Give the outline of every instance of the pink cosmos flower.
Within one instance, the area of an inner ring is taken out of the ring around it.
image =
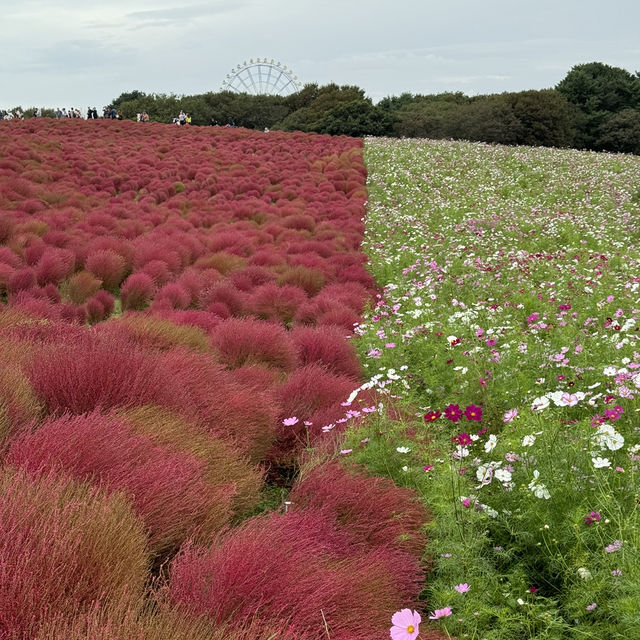
[[[613,553],[617,551],[622,548],[623,543],[619,540],[615,540],[614,543],[611,544],[605,547],[605,552],[609,553]]]
[[[293,426],[298,423],[298,418],[294,416],[294,417],[287,418],[283,420],[283,425],[288,426]]]
[[[462,583],[457,585],[453,588],[459,593],[462,594],[467,592],[471,589],[467,583]]]
[[[586,605],[586,610],[589,611],[590,611],[594,610],[597,606],[597,604],[595,602],[591,604],[587,606]]]
[[[390,637],[394,640],[415,640],[419,633],[419,626],[421,618],[417,611],[405,608],[393,614],[392,619],[392,626],[390,630]]]
[[[488,346],[492,347],[494,346],[498,343],[497,342],[494,338],[490,338],[486,340],[487,347]]]
[[[452,609],[449,607],[445,607],[441,609],[436,609],[430,617],[429,615],[429,619],[436,620],[445,617],[452,616]]]
[[[511,422],[516,418],[518,414],[518,410],[514,408],[509,410],[505,413],[503,417],[503,421],[506,423]]]
[[[425,472],[429,472],[429,471],[433,470],[434,466],[429,464],[428,464],[424,466],[424,470]]]

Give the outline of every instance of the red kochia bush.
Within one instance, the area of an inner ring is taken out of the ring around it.
[[[284,328],[277,324],[251,319],[237,319],[233,318],[221,321],[212,333],[212,344],[217,351],[219,360],[230,367],[235,368],[248,364],[262,364],[291,372],[296,367],[296,352],[289,335]]]
[[[333,327],[326,326],[317,328],[297,327],[291,332],[291,338],[297,350],[299,363],[305,365],[314,363],[323,365],[335,373],[349,376],[356,380],[361,379],[362,369],[355,348],[345,339],[343,331]]]
[[[73,619],[55,618],[44,621],[33,640],[241,640],[318,640],[315,636],[295,634],[283,628],[283,624],[278,620],[269,627],[256,621],[241,627],[226,625],[218,625],[208,620],[194,617],[174,606],[168,606],[161,603],[155,611],[151,603],[142,613],[126,602],[119,606],[106,610],[101,607],[93,607],[90,612],[78,616]],[[344,638],[336,640],[349,640]]]
[[[36,272],[38,284],[42,286],[49,283],[56,284],[67,277],[73,272],[75,265],[75,256],[73,252],[65,249],[57,249],[49,248],[43,254],[36,266]]]
[[[123,283],[120,292],[123,310],[136,309],[141,309],[147,306],[150,302],[155,290],[155,284],[153,278],[146,273],[140,272],[130,275]]]
[[[231,315],[239,316],[243,314],[245,305],[244,297],[242,293],[235,288],[232,284],[225,282],[215,283],[203,290],[200,295],[199,304],[200,308],[215,312],[215,308],[211,305],[218,305],[221,303],[226,307]]]
[[[86,269],[102,280],[103,286],[107,289],[114,289],[118,287],[124,278],[126,269],[126,262],[124,258],[114,251],[106,249],[97,251],[88,255],[85,265]]]
[[[255,462],[262,460],[275,438],[277,409],[274,400],[270,395],[244,385],[220,365],[214,363],[210,355],[173,350],[164,355],[163,368],[170,371],[185,395],[175,394],[158,404],[177,410],[183,415],[200,423],[214,436],[234,443],[237,450]]]
[[[88,333],[78,335],[74,341],[65,341],[44,348],[37,361],[29,367],[27,374],[36,392],[45,402],[50,412],[68,411],[78,414],[98,408],[107,409],[126,406],[137,406],[151,403],[162,404],[169,399],[173,403],[183,396],[180,390],[180,381],[175,379],[162,369],[156,357],[138,350],[133,344],[113,336],[99,338]]]
[[[210,484],[205,481],[206,462],[186,452],[180,452],[155,444],[152,438],[134,432],[121,420],[93,412],[80,416],[63,415],[59,418],[45,420],[35,432],[24,434],[12,443],[6,457],[7,463],[33,471],[58,470],[81,480],[91,481],[111,491],[122,491],[127,495],[148,530],[151,548],[156,554],[175,549],[185,538],[198,534],[205,540],[229,521],[231,514],[231,501],[234,491],[232,486],[221,484]]]
[[[286,324],[291,322],[297,310],[307,299],[306,293],[301,288],[291,285],[278,286],[273,283],[269,283],[256,288],[253,292],[248,302],[248,307],[251,312],[260,318],[281,322]]]
[[[67,285],[67,292],[71,301],[77,304],[83,303],[100,289],[102,281],[93,274],[87,271],[80,271],[70,278]]]
[[[308,435],[314,438],[322,435],[322,426],[344,415],[344,410],[340,405],[357,385],[351,378],[334,374],[319,364],[310,364],[296,370],[275,394],[280,407],[280,413],[278,422],[279,430],[277,442],[269,455],[276,464],[286,465],[291,462],[292,455],[306,445]],[[293,426],[284,426],[282,420],[296,416],[299,422]],[[313,422],[311,426],[304,425],[304,421]]]
[[[157,293],[154,299],[152,308],[165,309],[178,309],[183,310],[188,308],[191,301],[191,297],[188,291],[183,287],[177,283],[173,282],[164,285]]]
[[[267,625],[279,620],[289,620],[293,632],[312,634],[314,638],[323,638],[327,627],[331,630],[331,637],[358,638],[362,640],[378,640],[388,634],[389,612],[414,604],[420,591],[421,572],[416,559],[403,553],[382,548],[366,552],[351,545],[348,536],[336,530],[324,515],[312,510],[254,518],[240,528],[220,537],[210,549],[187,547],[171,564],[168,596],[190,613],[235,626],[254,618]]]
[[[109,496],[98,490],[66,478],[45,474],[37,477],[5,467],[0,472],[0,637],[21,640],[32,640],[40,623],[58,616],[72,616],[90,608],[94,604],[104,607],[129,595],[132,605],[141,600],[148,568],[144,531],[126,499],[120,494]]]
[[[288,498],[297,508],[308,507],[322,510],[352,535],[355,542],[377,547],[390,545],[412,554],[419,558],[424,551],[425,539],[421,529],[427,518],[424,506],[413,492],[396,486],[390,479],[371,476],[361,471],[344,469],[338,462],[328,462],[317,467],[296,483]]]
[[[29,289],[36,285],[36,274],[34,270],[30,268],[25,268],[21,269],[17,269],[9,276],[6,287],[9,294],[15,294],[21,291]]]

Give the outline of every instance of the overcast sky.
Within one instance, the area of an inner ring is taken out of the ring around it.
[[[302,82],[357,84],[375,101],[387,95],[457,91],[473,94],[554,87],[576,63],[599,61],[634,72],[640,69],[640,0],[223,0],[196,0],[182,4],[177,0],[4,0],[0,9],[0,109],[16,106],[102,106],[126,90],[185,94],[218,91],[227,73],[237,64],[256,56],[274,58],[293,69]]]

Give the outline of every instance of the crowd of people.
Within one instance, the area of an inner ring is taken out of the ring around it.
[[[49,111],[46,115],[55,117],[57,119],[69,118],[104,119],[111,119],[124,120],[122,112],[113,107],[105,106],[102,109],[102,114],[100,117],[96,107],[87,107],[86,116],[78,109],[74,107],[68,108],[56,108],[53,112]],[[17,108],[12,111],[0,110],[0,120],[24,119],[26,115],[21,109]],[[192,117],[190,113],[181,110],[177,116],[173,118],[172,123],[178,125],[183,126],[192,124]],[[137,114],[136,119],[139,122],[150,122],[150,115],[145,111]],[[31,114],[32,117],[42,117],[43,113],[41,108],[35,108]],[[224,126],[229,127],[236,127],[232,119]],[[219,126],[217,121],[212,118],[210,124],[213,126]],[[269,131],[266,127],[264,131]]]
[[[96,107],[87,107],[86,116],[84,116],[80,109],[74,107],[66,108],[58,108],[53,111],[53,115],[56,119],[69,118],[77,118],[96,119],[100,117]],[[0,120],[12,120],[14,119],[23,120],[26,114],[19,108],[12,110],[0,110]],[[107,119],[115,119],[122,120],[123,116],[121,112],[109,106],[102,107],[102,118]],[[32,113],[32,117],[42,117],[43,113],[41,108],[35,108]],[[148,114],[143,114],[147,116],[145,121],[148,121]]]

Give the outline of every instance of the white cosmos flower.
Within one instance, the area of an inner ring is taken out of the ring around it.
[[[617,375],[617,368],[613,366],[608,366],[604,368],[603,373],[606,376],[611,377]]]
[[[469,449],[466,447],[460,445],[459,444],[453,454],[454,458],[458,459],[459,460],[465,457],[469,456]]]
[[[497,444],[497,436],[493,434],[491,434],[488,439],[484,446],[484,450],[488,453],[494,449]]]
[[[406,453],[408,453],[412,450],[408,447],[397,447],[396,450],[397,452],[405,454]]]
[[[580,578],[584,580],[588,580],[592,579],[592,575],[590,571],[583,567],[577,568],[577,572]]]
[[[531,407],[531,411],[541,411],[549,407],[550,402],[549,398],[545,396],[542,396],[533,400]]]
[[[524,437],[522,442],[522,446],[531,446],[535,443],[536,437],[537,436],[532,435],[528,435]]]
[[[482,484],[479,486],[490,484],[493,478],[494,472],[492,465],[482,465],[476,470],[476,474],[478,481]]]
[[[512,473],[510,471],[503,469],[498,469],[495,471],[495,475],[496,479],[504,483],[508,482],[510,481],[512,477]]]
[[[594,468],[598,469],[601,468],[607,468],[611,466],[611,463],[608,458],[603,458],[599,456],[597,457],[592,457],[592,463],[593,461]]]
[[[608,449],[612,451],[616,451],[624,446],[624,438],[619,432],[614,432],[614,433],[605,438],[605,443]]]
[[[538,482],[539,477],[540,475],[538,470],[534,470],[534,478],[528,485],[529,489],[533,492],[535,496],[539,498],[550,499],[550,495],[545,485]]]

